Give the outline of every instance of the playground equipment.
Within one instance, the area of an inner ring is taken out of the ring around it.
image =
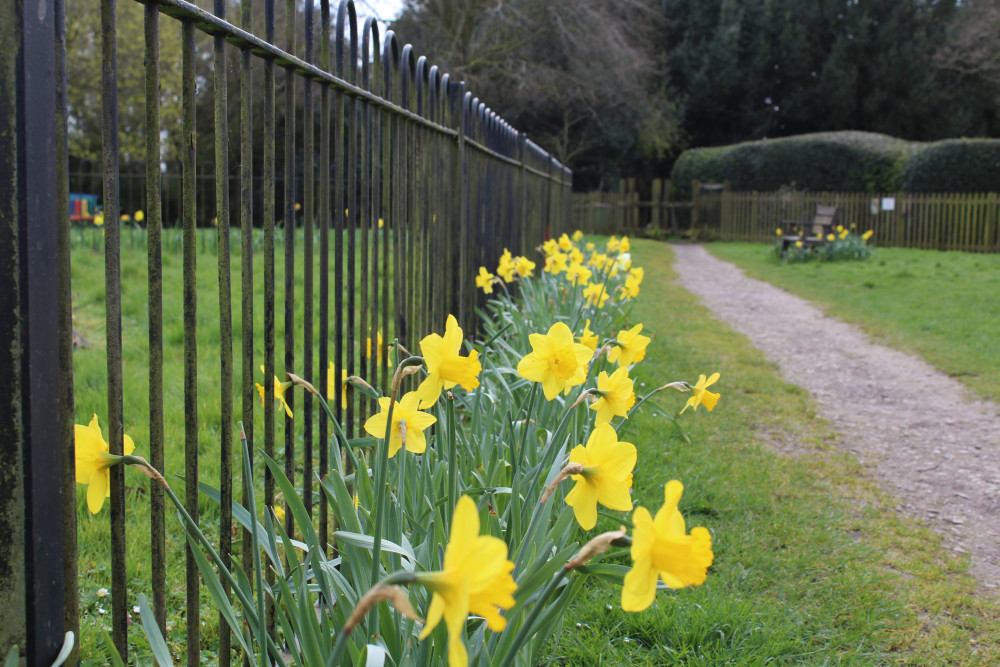
[[[96,215],[101,212],[101,208],[98,203],[99,195],[93,194],[70,193],[69,198],[69,218],[71,222],[78,223],[93,223]]]

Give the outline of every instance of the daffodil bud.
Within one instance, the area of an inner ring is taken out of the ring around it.
[[[419,622],[423,621],[410,602],[405,590],[396,585],[387,585],[383,583],[373,587],[363,595],[346,621],[342,631],[346,634],[350,634],[353,630],[364,618],[367,614],[378,602],[389,601],[398,612],[410,619]]]
[[[570,570],[583,565],[595,556],[604,553],[614,544],[626,538],[627,533],[625,527],[621,526],[619,530],[602,533],[589,541],[584,545],[574,558],[567,562],[563,569]]]

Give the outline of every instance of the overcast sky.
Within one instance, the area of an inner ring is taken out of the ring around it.
[[[372,14],[383,21],[390,21],[396,18],[401,11],[403,6],[403,0],[356,0],[355,4],[360,23],[364,20],[360,17],[366,17]]]

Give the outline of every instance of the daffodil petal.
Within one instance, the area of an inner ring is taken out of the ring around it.
[[[105,498],[109,497],[110,493],[109,486],[109,479],[110,475],[108,469],[102,469],[94,472],[89,479],[87,494],[87,502],[89,511],[93,514],[97,514],[102,508]]]

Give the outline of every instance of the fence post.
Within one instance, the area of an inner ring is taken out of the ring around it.
[[[52,0],[43,0],[36,4],[4,2],[0,9],[0,119],[0,163],[7,165],[0,180],[0,322],[3,333],[0,349],[0,370],[7,379],[0,388],[0,532],[4,537],[0,546],[0,650],[5,654],[16,643],[30,664],[51,664],[63,645],[64,614],[62,513],[54,510],[62,504],[59,404],[59,299],[57,242],[56,173],[56,97],[54,11]]]

